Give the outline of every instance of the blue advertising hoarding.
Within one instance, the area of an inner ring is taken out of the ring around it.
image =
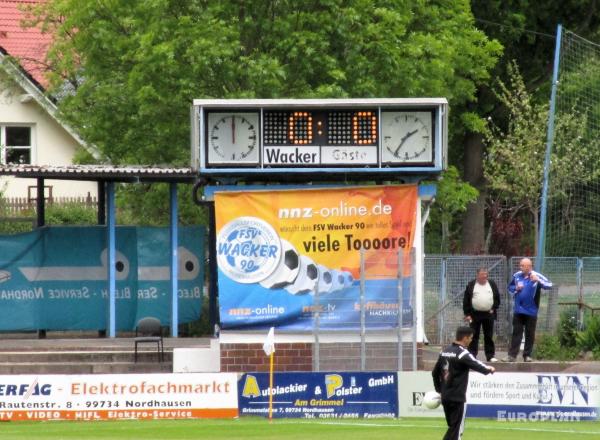
[[[319,419],[356,418],[392,418],[398,416],[398,395],[397,372],[295,372],[293,373],[274,373],[273,390],[273,418],[315,418]],[[240,379],[238,385],[240,415],[269,415],[269,373],[246,373]]]
[[[29,233],[0,236],[0,302],[3,312],[0,318],[0,330],[11,331],[44,329],[49,330],[84,330],[107,329],[108,302],[106,227],[93,227],[51,227],[41,228]],[[116,329],[121,330],[132,330],[139,319],[146,316],[156,316],[165,327],[171,323],[170,249],[168,228],[118,227],[116,239]],[[198,319],[200,315],[204,277],[204,245],[205,229],[201,227],[182,227],[179,232],[179,292],[179,322],[184,323]]]

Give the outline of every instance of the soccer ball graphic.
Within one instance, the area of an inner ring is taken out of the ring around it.
[[[330,291],[332,287],[333,281],[332,273],[329,269],[322,265],[318,265],[319,273],[319,277],[318,284],[317,288],[319,293],[326,293]]]
[[[309,257],[302,255],[300,258],[300,262],[298,274],[294,282],[286,286],[285,289],[292,294],[305,294],[314,290],[318,281],[319,274],[317,266]]]
[[[346,271],[343,272],[344,280],[344,287],[347,288],[352,286],[354,281],[354,279],[351,273]]]
[[[300,268],[300,256],[292,244],[281,238],[282,252],[282,257],[278,265],[274,270],[272,274],[262,281],[260,283],[261,286],[271,289],[278,289],[294,282],[299,274]]]
[[[345,284],[344,273],[337,270],[331,270],[332,280],[331,292],[338,291],[342,290],[345,286]]]
[[[199,276],[200,270],[200,264],[198,258],[194,254],[184,247],[180,246],[178,249],[178,280],[192,280]]]
[[[435,409],[439,407],[441,403],[441,398],[440,394],[435,391],[429,391],[425,393],[425,394],[422,401],[422,406],[423,406],[429,409]]]

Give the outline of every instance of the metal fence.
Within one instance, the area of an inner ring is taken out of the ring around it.
[[[474,279],[478,268],[483,267],[487,268],[489,272],[489,278],[495,281],[499,287],[501,298],[495,328],[496,341],[501,345],[507,343],[510,309],[510,298],[507,291],[501,287],[506,285],[507,273],[507,266],[506,257],[502,256],[426,256],[424,263],[424,311],[425,333],[429,342],[433,344],[445,344],[453,340],[456,329],[459,325],[465,325],[462,305],[465,288],[468,282]]]
[[[337,370],[338,371],[417,370],[417,358],[415,298],[415,256],[414,249],[406,258],[402,252],[363,251],[361,252],[360,269],[360,279],[355,282],[356,289],[314,294],[315,316],[313,354],[313,371]],[[331,329],[325,321],[333,303],[336,309],[357,310],[355,322],[346,321],[343,329]]]
[[[479,267],[486,267],[489,271],[489,277],[497,283],[502,297],[495,328],[495,340],[500,347],[507,346],[512,329],[512,300],[507,290],[507,286],[513,274],[519,270],[519,261],[524,257],[513,257],[507,260],[504,256],[426,256],[424,263],[424,296],[425,334],[431,344],[445,344],[453,339],[456,327],[464,323],[462,306],[463,294],[467,283],[474,278]],[[549,290],[543,290],[538,317],[537,331],[541,333],[554,333],[557,329],[562,315],[576,319],[580,329],[584,326],[586,316],[600,312],[600,257],[546,257],[541,272],[552,281],[553,287]],[[535,265],[535,257],[530,257]]]
[[[316,293],[314,298],[317,312],[314,329],[313,359],[315,371],[337,370],[342,371],[407,370],[416,369],[418,357],[416,340],[415,287],[415,253],[406,258],[400,253],[378,251],[361,253],[361,276],[351,293],[347,290],[322,294]],[[506,288],[513,273],[519,270],[520,257],[508,258],[496,255],[478,256],[435,255],[425,257],[423,302],[425,335],[429,343],[439,345],[452,341],[457,326],[465,324],[462,304],[465,287],[470,280],[474,279],[478,268],[483,267],[489,270],[489,278],[495,281],[499,287],[501,303],[495,325],[495,341],[500,349],[507,347],[512,330],[513,302]],[[553,282],[553,289],[542,291],[537,327],[538,333],[553,333],[557,330],[562,314],[577,319],[579,327],[583,326],[587,315],[600,312],[600,257],[546,257],[541,272]],[[348,321],[345,329],[333,330],[326,325],[328,306],[333,303],[340,308],[358,310],[354,323]],[[372,289],[378,280],[389,280],[395,270],[396,275],[386,289],[378,288],[375,297]],[[381,313],[387,314],[387,320],[381,325]]]

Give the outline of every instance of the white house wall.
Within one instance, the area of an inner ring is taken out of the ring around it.
[[[16,90],[6,90],[0,94],[0,124],[11,124],[28,125],[32,127],[32,146],[31,159],[33,165],[63,165],[72,164],[72,160],[75,153],[80,146],[78,142],[37,103],[34,99],[30,99],[26,102],[21,102],[24,91],[20,93]],[[85,197],[89,194],[93,197],[97,197],[97,186],[96,182],[78,181],[65,181],[46,179],[44,185],[52,187],[52,197]],[[0,180],[0,189],[6,197],[28,197],[28,186],[37,186],[36,179],[24,179],[2,176]],[[33,198],[36,194],[35,188],[32,193]]]

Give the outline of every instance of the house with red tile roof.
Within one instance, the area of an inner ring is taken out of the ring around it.
[[[45,76],[46,68],[46,54],[51,41],[51,36],[42,32],[39,28],[24,27],[23,21],[26,16],[24,7],[44,0],[32,0],[10,1],[0,0],[0,69],[4,71],[0,79],[0,165],[22,163],[37,165],[70,165],[78,148],[84,148],[97,157],[97,153],[80,138],[74,130],[59,119],[57,105],[47,96],[46,89],[48,82]],[[96,196],[98,187],[92,182],[80,182],[51,180],[45,182],[45,198]],[[5,197],[25,197],[31,199],[37,198],[37,190],[36,181],[29,179],[19,179],[11,177],[1,177],[0,182],[0,192]]]

